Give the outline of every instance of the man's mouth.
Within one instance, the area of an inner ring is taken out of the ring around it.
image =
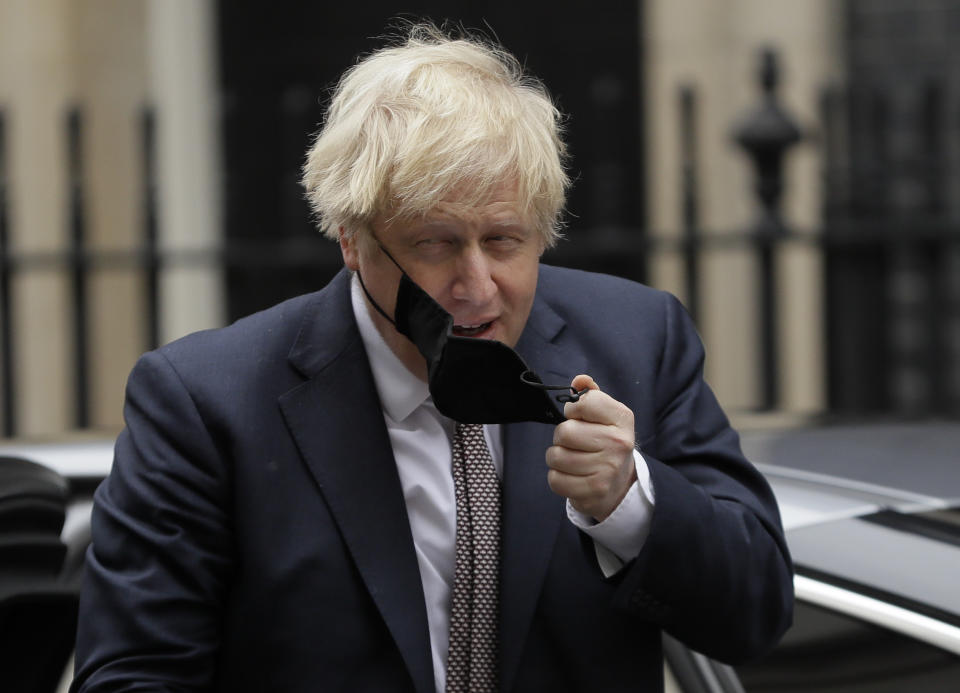
[[[454,325],[453,330],[453,334],[456,336],[469,337],[475,337],[480,335],[490,328],[494,322],[488,322],[476,324]]]

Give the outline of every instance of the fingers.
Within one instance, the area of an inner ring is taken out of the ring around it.
[[[569,419],[554,427],[553,446],[572,451],[593,452],[609,449],[621,449],[625,447],[632,448],[633,442],[632,430],[619,428],[615,425],[609,424],[604,424],[576,419]]]
[[[554,443],[546,452],[546,460],[548,467],[562,473],[574,475],[586,475],[608,471],[613,471],[620,467],[626,457],[632,457],[633,447],[633,439],[632,432],[612,427],[570,420],[559,425],[555,430]]]
[[[601,514],[605,517],[615,508],[625,493],[615,492],[619,481],[613,477],[594,475],[581,476],[565,475],[555,470],[549,470],[547,476],[548,485],[555,494],[571,500],[576,508],[595,517]],[[605,500],[609,498],[613,498],[609,503]],[[605,509],[597,512],[600,508]]]
[[[594,423],[633,428],[633,415],[630,409],[600,390],[595,381],[589,375],[578,375],[572,380],[571,387],[578,392],[584,389],[590,390],[576,402],[569,402],[564,405],[564,416],[570,420],[578,420]]]
[[[602,463],[601,451],[576,451],[556,446],[547,449],[546,456],[546,461],[548,468],[562,474],[573,476],[588,476],[596,472],[598,468]]]
[[[590,375],[581,374],[574,377],[573,381],[571,383],[571,387],[578,392],[584,389],[599,390],[599,387]]]
[[[568,499],[577,510],[593,517],[598,521],[603,521],[616,509],[636,479],[635,467],[632,463],[632,454],[618,464],[602,453],[566,453],[558,458],[548,450],[548,463],[547,482],[550,489],[558,495]]]
[[[602,521],[618,505],[636,476],[633,462],[634,422],[632,410],[602,391],[590,376],[581,374],[574,378],[570,386],[577,390],[588,390],[576,403],[566,403],[564,410],[567,420],[555,427],[552,446],[546,451],[547,483],[554,492],[569,499],[578,510],[585,512]]]

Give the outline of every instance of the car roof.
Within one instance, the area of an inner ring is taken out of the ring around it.
[[[0,456],[8,456],[21,457],[48,466],[64,476],[73,479],[97,479],[105,477],[109,473],[113,459],[114,437],[106,437],[102,435],[84,435],[75,438],[41,441],[13,440],[0,443]]]
[[[745,431],[741,438],[744,451],[769,480],[778,499],[784,526],[788,531],[802,526],[865,515],[885,509],[895,509],[902,512],[916,512],[960,505],[960,422],[935,421],[931,422],[859,424],[804,428]]]
[[[745,431],[741,437],[743,449],[748,458],[755,463],[818,473],[928,497],[955,500],[960,498],[960,421],[928,421],[924,422],[888,422],[847,425],[831,425],[805,428]]]
[[[865,482],[785,467],[757,463],[757,468],[763,473],[771,485],[777,499],[784,529],[788,531],[803,527],[872,514],[883,510],[892,509],[905,513],[909,513],[941,509],[955,504],[951,499],[924,495]]]
[[[799,574],[871,596],[954,625],[960,625],[960,590],[956,588],[960,565],[960,422],[926,422],[922,423],[869,424],[808,429],[749,432],[743,435],[744,451],[764,474],[776,494],[793,560]]]
[[[797,573],[852,590],[960,626],[960,591],[957,587],[960,570],[960,509],[910,515],[887,509],[864,516],[832,521],[787,531],[788,543]]]
[[[786,529],[866,514],[888,508],[909,512],[946,507],[960,501],[960,421],[923,421],[919,422],[884,422],[792,428],[745,430],[741,437],[744,453],[767,476],[777,496]]]

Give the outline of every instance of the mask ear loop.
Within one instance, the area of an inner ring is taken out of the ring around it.
[[[358,269],[356,273],[363,291],[370,302],[379,313],[391,324],[396,326],[396,321],[386,313],[373,298],[364,283],[361,273]],[[379,241],[375,236],[373,236],[379,248],[393,263],[403,274],[407,274],[400,265]]]
[[[585,393],[589,391],[589,387],[579,391],[569,386],[563,385],[547,385],[541,382],[539,378],[535,372],[527,370],[520,375],[520,381],[527,385],[544,391],[559,390],[569,390],[569,394],[562,394],[555,397],[556,401],[563,403],[570,403],[577,402]]]
[[[372,296],[365,285],[361,274],[358,269],[356,273],[362,289],[371,304],[388,322],[395,326],[396,324],[394,320],[382,309]]]

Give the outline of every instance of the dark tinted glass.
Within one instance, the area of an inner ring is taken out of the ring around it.
[[[919,516],[954,527],[960,528],[960,508],[950,508],[941,510],[922,513],[918,513]]]
[[[736,668],[747,693],[783,692],[824,693],[955,693],[960,690],[960,657],[905,636],[826,610],[797,602],[794,623],[778,647],[763,660]]]

